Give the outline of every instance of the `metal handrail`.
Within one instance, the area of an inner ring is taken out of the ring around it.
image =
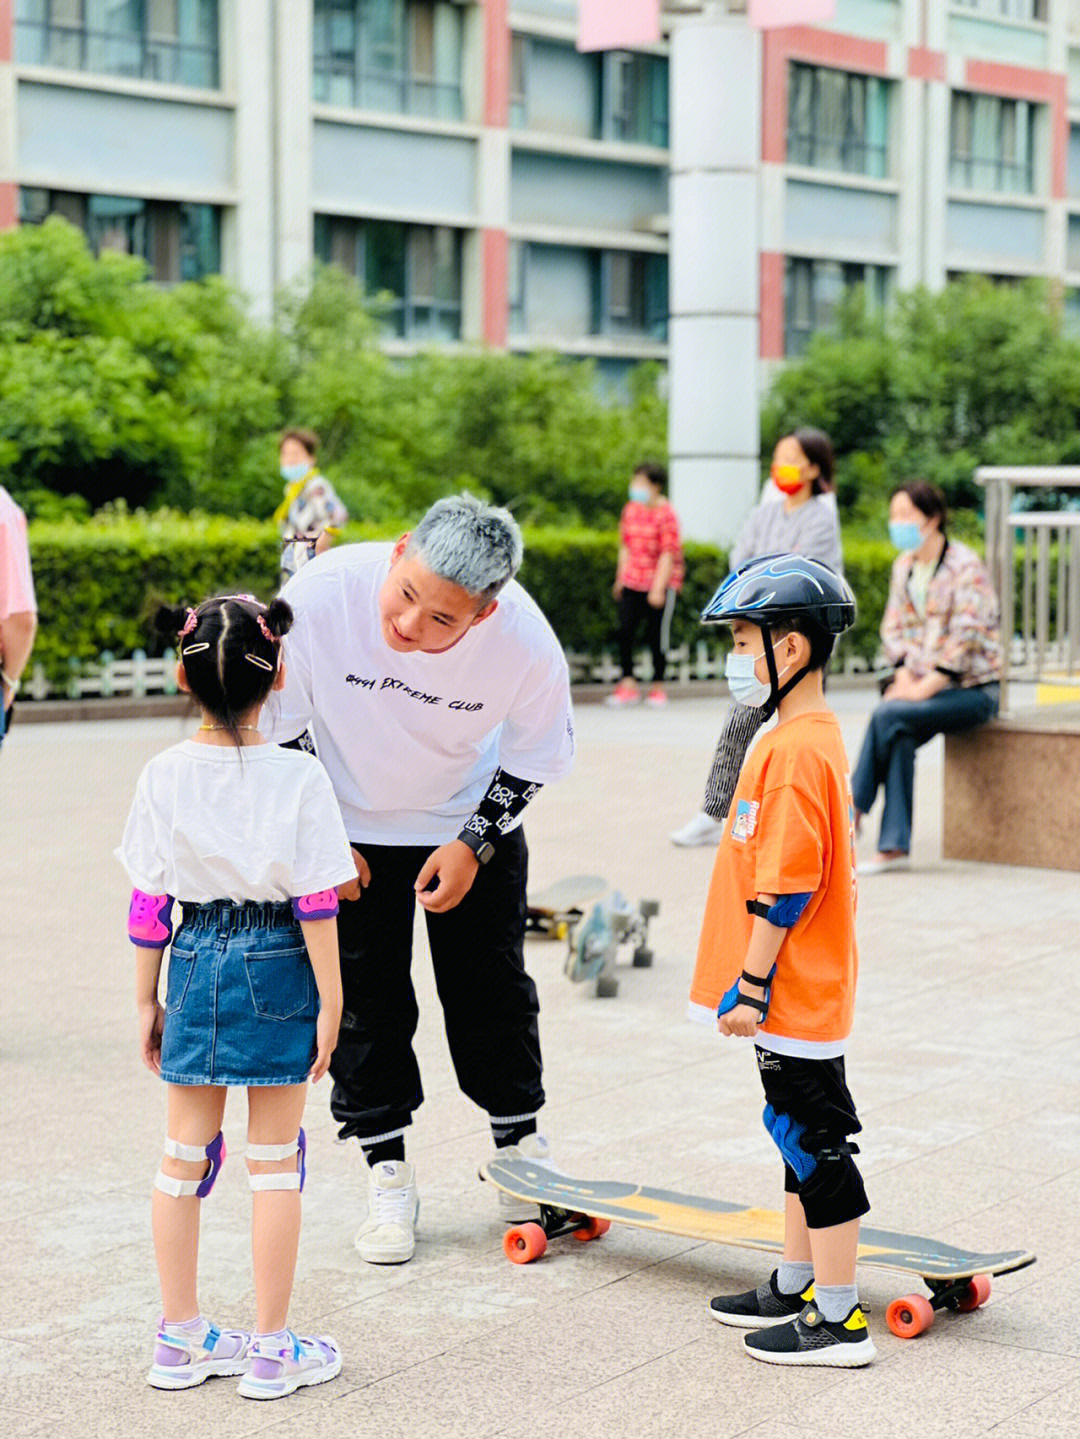
[[[1019,680],[1052,685],[1080,684],[1080,510],[1015,510],[1018,493],[1040,490],[1080,490],[1080,467],[984,467],[976,469],[974,480],[986,490],[986,564],[1000,601],[1005,655],[1001,692],[1001,713],[1006,713],[1009,681]],[[1021,584],[1017,607],[1016,572],[1018,540],[1022,547]]]

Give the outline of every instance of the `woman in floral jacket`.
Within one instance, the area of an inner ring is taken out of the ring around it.
[[[872,716],[851,782],[857,827],[883,785],[885,796],[877,856],[859,867],[860,875],[906,866],[910,852],[915,750],[938,733],[957,733],[987,722],[997,713],[1002,663],[998,602],[984,564],[972,550],[946,536],[947,510],[942,494],[926,481],[914,481],[899,487],[890,500],[889,536],[900,553],[893,566],[890,593],[880,631],[885,655],[894,672],[883,689],[883,700]]]

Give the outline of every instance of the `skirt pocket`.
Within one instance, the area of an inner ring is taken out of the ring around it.
[[[179,950],[174,947],[170,950],[167,976],[165,1012],[169,1015],[179,1013],[183,1006],[194,970],[196,955],[194,951]]]
[[[314,985],[312,971],[306,950],[303,946],[285,949],[279,948],[244,952],[244,961],[248,984],[255,1012],[261,1018],[284,1021],[314,1010]]]

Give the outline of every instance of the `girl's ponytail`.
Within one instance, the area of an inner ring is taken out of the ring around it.
[[[274,639],[278,640],[288,633],[293,624],[294,618],[293,612],[287,601],[279,596],[271,600],[264,614],[266,625]]]
[[[186,621],[190,607],[184,604],[174,605],[168,605],[162,604],[155,612],[152,619],[153,627],[156,633],[163,637],[168,637],[175,640]]]

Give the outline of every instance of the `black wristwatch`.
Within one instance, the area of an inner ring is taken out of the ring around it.
[[[458,834],[457,839],[465,843],[473,852],[476,858],[481,865],[487,864],[495,854],[495,846],[489,841],[484,839],[473,832],[465,829]]]

